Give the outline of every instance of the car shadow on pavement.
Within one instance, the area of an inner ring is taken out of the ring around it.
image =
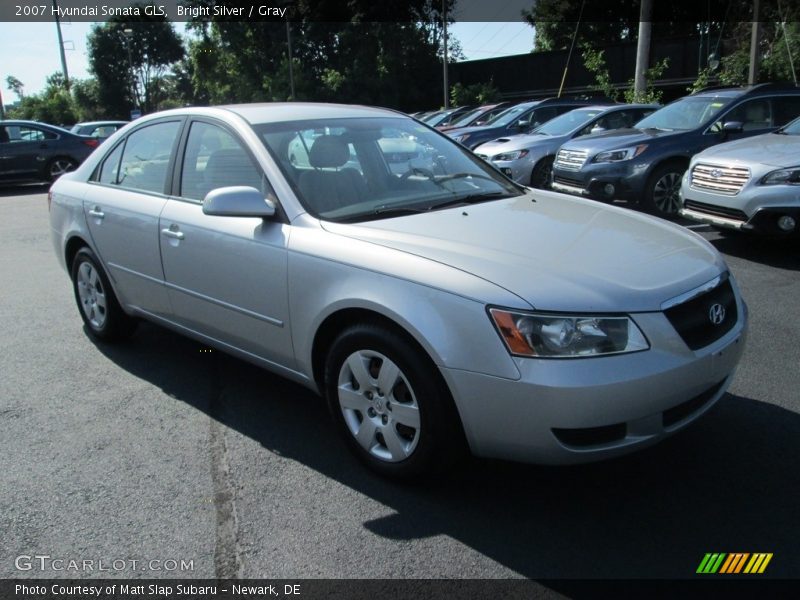
[[[476,459],[436,483],[401,485],[381,479],[359,465],[336,435],[323,401],[303,387],[218,352],[203,352],[200,344],[146,323],[128,344],[97,347],[121,368],[160,388],[175,401],[186,402],[232,430],[256,441],[267,451],[298,462],[391,508],[396,514],[362,523],[364,528],[378,536],[400,541],[447,535],[521,575],[531,578],[691,578],[706,552],[774,552],[767,576],[797,577],[800,522],[800,469],[800,415],[757,399],[726,395],[707,415],[685,431],[652,448],[624,458],[594,464],[562,468],[542,467]]]
[[[732,232],[711,241],[717,250],[723,254],[756,262],[773,267],[787,270],[800,271],[800,238],[778,238],[762,237]]]
[[[34,183],[32,184],[10,184],[4,185],[0,184],[0,198],[4,197],[28,195],[47,193],[49,189],[49,184],[45,183]]]

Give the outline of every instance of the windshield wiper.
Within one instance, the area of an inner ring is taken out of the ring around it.
[[[437,177],[437,182],[443,182],[458,179],[472,177],[480,179],[484,179],[489,181],[496,182],[494,178],[483,174],[470,172],[458,172],[460,173],[455,173]]]

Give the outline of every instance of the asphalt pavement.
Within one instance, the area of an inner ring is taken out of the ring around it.
[[[50,239],[45,189],[35,186],[0,190],[0,324],[0,577],[519,578],[691,578],[706,552],[767,552],[775,554],[764,577],[800,577],[800,468],[800,318],[800,246],[698,230],[724,253],[750,307],[751,329],[744,357],[730,392],[698,423],[656,447],[618,460],[567,468],[548,468],[476,459],[440,482],[414,486],[394,484],[370,474],[353,459],[334,432],[322,400],[302,387],[153,325],[145,324],[123,345],[96,345],[83,330],[66,273],[58,266]]]

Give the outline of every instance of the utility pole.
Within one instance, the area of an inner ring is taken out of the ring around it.
[[[5,118],[5,113],[4,104],[2,98],[2,90],[0,85],[0,121],[4,120]]]
[[[447,22],[447,11],[446,4],[447,0],[442,0],[443,38],[444,49],[443,56],[443,71],[444,105],[445,110],[449,108],[449,94],[448,71],[448,45]]]
[[[57,34],[63,75],[65,88],[69,91],[70,85],[63,40],[60,21],[58,14],[58,5],[57,0],[52,0],[55,17],[55,20],[57,28]]]
[[[748,84],[753,85],[758,82],[760,61],[760,55],[758,47],[759,41],[761,34],[760,9],[760,0],[753,0],[753,18],[751,30],[750,58],[748,74]]]
[[[634,82],[634,92],[635,102],[641,102],[646,90],[646,73],[649,63],[649,56],[652,24],[651,20],[652,8],[652,0],[641,0],[640,13],[639,32],[637,46],[637,53]]]
[[[290,23],[287,17],[286,24],[287,43],[288,49],[288,63],[290,86],[290,96],[291,100],[295,100],[295,89],[293,73],[293,57],[291,39]]]

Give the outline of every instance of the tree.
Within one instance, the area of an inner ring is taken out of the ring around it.
[[[647,69],[645,73],[646,89],[644,93],[637,96],[635,92],[634,80],[630,79],[624,89],[620,90],[620,87],[612,82],[605,62],[604,51],[596,49],[585,43],[582,48],[582,55],[586,69],[595,74],[596,83],[592,89],[602,92],[604,96],[612,100],[619,100],[621,90],[625,103],[657,103],[661,101],[664,92],[655,89],[655,83],[666,70],[669,64],[669,58],[665,57]]]
[[[465,86],[459,82],[452,86],[450,92],[450,98],[452,106],[481,105],[499,100],[499,91],[491,81]]]
[[[62,72],[56,72],[47,78],[45,88],[41,93],[22,97],[16,106],[9,110],[10,118],[29,119],[59,125],[68,125],[77,122],[77,114],[73,100],[64,83],[64,78]]]
[[[184,51],[181,39],[165,16],[145,16],[143,11],[136,21],[126,21],[124,17],[113,17],[103,24],[94,27],[88,38],[88,49],[90,69],[96,77],[100,88],[100,100],[108,107],[109,117],[126,118],[132,108],[136,107],[146,112],[157,110],[166,98],[164,79],[172,65],[183,58]]]
[[[428,0],[411,0],[401,3],[380,3],[369,0],[351,0],[346,3],[330,0],[300,0],[293,7],[293,20],[290,25],[292,38],[295,99],[305,100],[353,102],[381,105],[406,110],[439,103],[441,86],[441,3]],[[235,22],[215,19],[194,21],[192,27],[196,37],[189,43],[189,54],[192,65],[193,97],[214,103],[241,101],[285,100],[290,98],[286,22]],[[208,5],[208,0],[187,0],[187,5]],[[242,4],[231,0],[230,6]],[[447,0],[451,9],[454,0]]]
[[[24,94],[24,84],[18,79],[12,75],[8,75],[6,79],[7,88],[12,90],[12,91],[17,97],[19,101],[22,101]]]

